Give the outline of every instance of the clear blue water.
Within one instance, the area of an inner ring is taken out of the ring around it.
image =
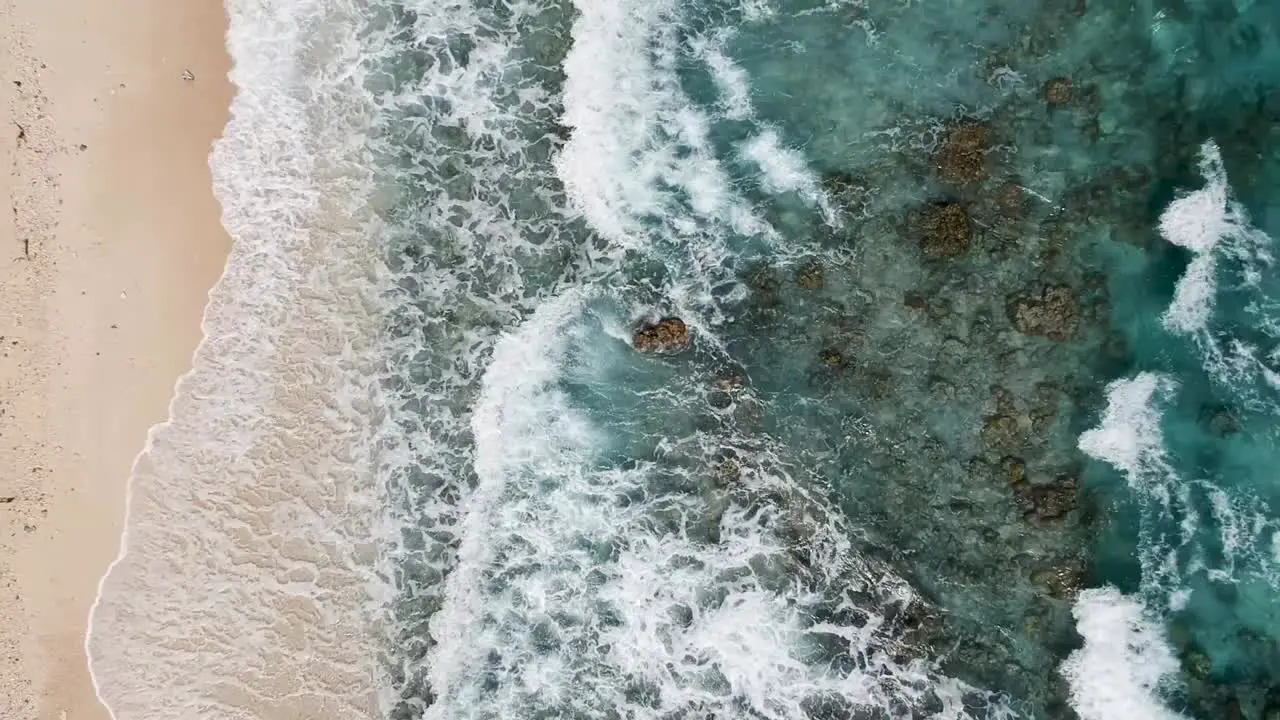
[[[1280,706],[1280,284],[1270,250],[1280,224],[1280,3],[1273,0],[889,0],[316,0],[229,7],[238,38],[269,14],[292,28],[271,94],[315,132],[306,171],[342,195],[306,194],[308,213],[270,215],[293,231],[326,209],[322,237],[342,237],[348,219],[385,260],[356,281],[377,321],[377,389],[332,404],[367,416],[379,547],[368,581],[376,612],[376,716],[391,718],[845,719],[992,718],[1275,720]],[[692,346],[676,355],[639,353],[631,335],[647,322],[674,315],[689,325]],[[253,113],[243,93],[236,128],[263,139],[281,114]]]

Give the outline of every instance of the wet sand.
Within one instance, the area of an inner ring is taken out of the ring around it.
[[[105,718],[89,679],[83,645],[87,618],[101,575],[118,552],[129,470],[152,425],[164,419],[176,379],[189,368],[208,291],[222,271],[229,245],[210,186],[208,153],[225,122],[232,89],[226,79],[225,16],[219,0],[109,0],[0,0],[0,63],[5,120],[0,129],[0,153],[8,211],[0,213],[0,525],[0,716],[8,720]]]

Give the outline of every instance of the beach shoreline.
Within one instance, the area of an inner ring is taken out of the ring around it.
[[[11,211],[0,224],[0,333],[4,337],[0,361],[0,462],[6,470],[0,481],[0,717],[24,720],[108,718],[90,682],[84,648],[86,625],[100,578],[118,552],[124,519],[127,478],[151,426],[164,420],[177,378],[189,369],[209,291],[221,274],[230,246],[211,187],[208,156],[227,119],[232,90],[227,74],[224,9],[219,1],[118,0],[111,3],[3,0],[0,9],[10,21],[3,30],[4,106],[8,115],[0,145]]]

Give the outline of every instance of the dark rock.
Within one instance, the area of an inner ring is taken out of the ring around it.
[[[928,313],[929,308],[929,304],[927,299],[921,294],[912,292],[904,293],[903,302],[904,306],[910,309]]]
[[[1062,600],[1073,601],[1085,585],[1086,571],[1084,564],[1073,560],[1065,563],[1057,564],[1042,568],[1034,572],[1031,577],[1032,582],[1041,588],[1050,596]]]
[[[750,273],[748,280],[748,284],[752,291],[752,300],[757,307],[764,308],[773,308],[780,304],[781,300],[780,289],[780,284],[774,276],[773,272],[767,268],[759,268]]]
[[[823,187],[836,203],[847,212],[854,215],[860,215],[865,212],[870,198],[870,187],[868,183],[848,173],[840,172],[828,175],[823,178]]]
[[[821,289],[824,285],[824,269],[820,262],[814,261],[805,264],[798,269],[796,273],[796,282],[799,287],[806,290],[816,290]]]
[[[1006,182],[997,189],[995,198],[997,207],[1002,211],[1011,215],[1016,215],[1021,209],[1024,201],[1025,193],[1023,187],[1015,182]]]
[[[968,460],[965,467],[967,476],[971,480],[976,480],[987,481],[992,475],[993,469],[990,463],[982,457],[974,456]]]
[[[759,402],[745,399],[735,403],[733,413],[734,420],[742,429],[752,432],[758,430],[763,416],[763,408]]]
[[[716,377],[713,382],[713,387],[719,391],[731,394],[735,394],[741,391],[745,388],[745,379],[740,375],[733,373],[726,373]]]
[[[1074,88],[1073,83],[1069,78],[1061,77],[1055,77],[1046,83],[1044,91],[1046,102],[1052,107],[1057,107],[1067,105],[1072,101],[1074,93]]]
[[[718,487],[724,487],[736,484],[741,479],[741,467],[737,461],[732,459],[725,459],[720,465],[716,477],[716,483]]]
[[[932,376],[929,380],[929,392],[936,398],[943,400],[954,400],[957,394],[957,390],[954,384],[944,378],[937,376]]]
[[[1016,419],[1010,415],[997,414],[987,418],[980,432],[980,443],[989,450],[1008,450],[1018,448],[1022,443],[1023,438]]]
[[[1024,461],[1019,458],[1013,457],[1004,457],[1001,462],[1002,471],[1010,486],[1017,487],[1023,485],[1026,481],[1026,465]]]
[[[969,217],[964,208],[955,203],[939,203],[931,206],[925,213],[923,221],[924,230],[923,253],[928,259],[938,259],[956,257],[966,252],[970,245],[973,233]]]
[[[1011,321],[1017,330],[1023,334],[1046,337],[1052,340],[1061,342],[1072,338],[1078,329],[1080,316],[1077,298],[1073,290],[1066,286],[1052,286],[1044,289],[1039,295],[1029,294],[1013,298],[1008,305],[1008,313]]]
[[[733,398],[731,394],[720,390],[712,390],[707,396],[708,405],[717,410],[724,410],[732,406],[733,402]]]
[[[1234,412],[1228,408],[1217,406],[1208,406],[1203,408],[1200,413],[1200,420],[1203,426],[1208,432],[1216,437],[1225,437],[1239,433],[1241,429],[1240,421]]]
[[[996,408],[996,413],[1004,415],[1013,415],[1016,411],[1016,402],[1013,394],[1008,390],[998,385],[993,385],[990,389]]]
[[[824,366],[831,368],[840,367],[844,362],[842,354],[837,350],[833,348],[826,348],[819,352],[819,362]]]
[[[852,701],[834,692],[825,692],[818,694],[810,695],[804,698],[800,704],[802,710],[809,718],[850,718],[855,714],[856,706]]]
[[[1030,414],[1033,433],[1044,434],[1056,421],[1059,409],[1060,390],[1054,385],[1050,383],[1038,383],[1035,390],[1035,402]]]
[[[887,399],[893,395],[895,385],[892,373],[886,370],[874,370],[867,373],[866,377],[868,394],[874,400],[883,400]]]
[[[633,338],[633,344],[636,349],[642,352],[671,353],[683,351],[690,346],[690,334],[687,325],[679,318],[672,317],[662,319],[654,323],[644,325],[635,331]]]
[[[1059,520],[1078,506],[1078,483],[1073,476],[1061,476],[1053,484],[1043,485],[1023,484],[1015,488],[1015,500],[1024,513],[1026,519],[1044,521]]]
[[[985,151],[986,137],[986,129],[983,125],[968,121],[963,121],[948,127],[937,159],[939,176],[944,182],[955,185],[963,185],[982,181],[987,175]]]
[[[1205,681],[1209,679],[1212,674],[1212,663],[1209,657],[1200,651],[1192,649],[1187,652],[1183,660],[1183,665],[1187,673],[1190,677],[1199,681]]]
[[[1112,360],[1123,360],[1127,358],[1129,354],[1128,342],[1126,338],[1119,333],[1111,333],[1105,341],[1102,349],[1105,357]]]

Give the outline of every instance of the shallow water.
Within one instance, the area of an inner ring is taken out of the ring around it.
[[[617,0],[234,2],[228,4],[239,97],[212,163],[236,250],[204,320],[207,339],[135,472],[124,553],[104,581],[87,645],[100,694],[118,717],[563,718],[1268,718],[1280,709],[1280,520],[1275,479],[1280,288],[1270,253],[1280,214],[1272,188],[1280,170],[1280,6],[1273,2],[865,2]],[[637,325],[675,315],[690,327],[692,347],[672,355],[638,353],[631,340]]]

